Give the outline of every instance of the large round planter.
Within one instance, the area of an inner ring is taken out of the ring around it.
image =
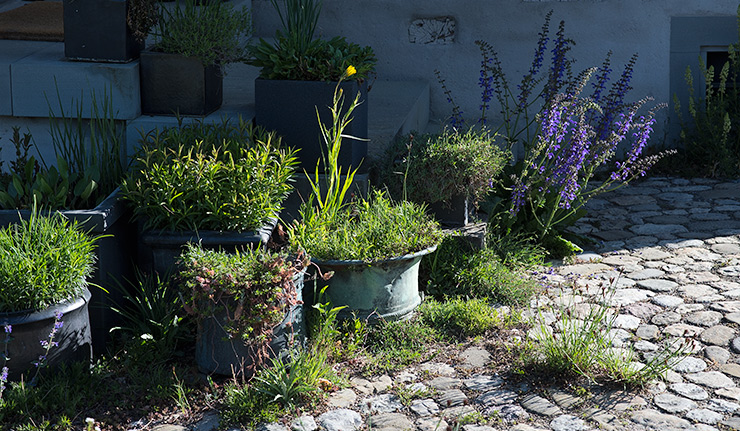
[[[40,342],[48,339],[55,322],[55,313],[62,312],[62,326],[55,335],[54,340],[58,345],[49,351],[46,364],[53,368],[65,363],[77,361],[90,361],[92,356],[92,343],[88,307],[91,297],[90,291],[85,289],[83,295],[75,299],[68,300],[43,310],[0,313],[0,340],[5,340],[5,332],[1,329],[6,325],[12,325],[11,339],[7,345],[9,359],[6,364],[9,369],[9,380],[18,382],[23,374],[25,382],[34,375],[36,366],[34,364],[45,351]],[[5,348],[4,343],[0,343],[0,353]]]
[[[203,248],[228,251],[247,248],[254,248],[267,243],[277,223],[277,219],[272,219],[261,228],[252,232],[193,231],[187,232],[177,232],[158,230],[142,231],[139,253],[139,267],[147,271],[152,271],[164,275],[176,268],[176,264],[187,243],[200,243]]]
[[[237,373],[252,371],[249,367],[253,364],[254,351],[239,338],[230,338],[228,333],[223,329],[226,319],[225,312],[218,315],[206,318],[199,322],[196,344],[196,362],[200,371],[209,374],[231,375]],[[274,327],[269,347],[273,358],[287,352],[290,346],[300,346],[304,343],[307,331],[302,302],[303,298],[304,273],[300,272],[294,280],[295,286],[299,303],[291,307],[287,312],[284,320]]]
[[[347,306],[337,315],[341,319],[356,317],[371,322],[379,320],[400,320],[410,317],[421,301],[418,286],[419,265],[422,257],[436,250],[436,246],[418,252],[369,264],[363,261],[353,260],[344,261],[338,260],[325,261],[312,259],[319,267],[323,273],[333,270],[334,274],[327,282],[326,297],[333,306]]]

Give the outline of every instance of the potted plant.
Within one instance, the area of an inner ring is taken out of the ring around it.
[[[360,198],[356,201],[346,203],[345,196],[351,185],[356,169],[344,172],[338,162],[344,130],[359,99],[359,94],[348,107],[345,114],[340,116],[343,99],[342,90],[337,87],[331,111],[334,119],[332,128],[321,125],[321,131],[330,149],[326,159],[325,184],[320,184],[319,163],[312,178],[308,177],[314,192],[300,210],[300,219],[289,226],[289,239],[295,250],[305,250],[323,273],[332,272],[325,294],[333,306],[347,306],[340,313],[340,317],[357,317],[370,320],[407,318],[421,302],[418,290],[418,271],[421,258],[435,249],[441,237],[438,224],[426,214],[423,207],[407,201],[393,202],[384,192],[376,191],[367,198]]]
[[[249,10],[245,8],[237,10],[229,3],[217,1],[196,2],[196,0],[185,0],[184,4],[178,3],[172,8],[162,7],[153,33],[155,44],[149,49],[142,51],[140,59],[140,73],[142,112],[146,114],[171,115],[206,115],[220,108],[223,98],[223,74],[225,65],[244,58],[246,54],[245,39],[251,34],[251,23]]]
[[[64,362],[91,359],[91,338],[88,308],[91,294],[87,287],[87,279],[93,273],[95,258],[94,251],[96,239],[82,232],[76,221],[69,221],[57,211],[45,217],[34,207],[28,220],[21,218],[15,223],[0,229],[0,325],[5,328],[5,342],[0,352],[0,358],[9,370],[9,379],[18,380],[22,374],[29,378],[29,372],[40,365],[54,366]]]
[[[83,119],[83,100],[78,100],[71,111],[66,111],[60,102],[57,116],[50,116],[50,131],[57,165],[51,165],[29,153],[34,142],[30,133],[22,133],[15,127],[9,140],[15,148],[15,157],[0,174],[0,226],[17,223],[20,216],[27,220],[31,215],[31,207],[35,203],[47,210],[59,210],[66,218],[76,221],[84,231],[99,237],[95,251],[97,264],[90,282],[102,288],[92,290],[91,310],[93,346],[96,351],[103,351],[111,329],[120,323],[118,316],[109,307],[121,299],[116,287],[118,280],[134,277],[133,265],[135,249],[135,227],[129,220],[129,214],[124,202],[120,201],[118,188],[126,169],[126,160],[123,130],[113,118],[112,101],[106,93],[98,100],[94,92],[90,103],[91,119]]]
[[[267,359],[303,342],[306,332],[302,306],[303,275],[309,260],[302,254],[289,256],[260,249],[231,253],[204,249],[197,245],[189,244],[182,256],[182,270],[179,275],[182,282],[185,311],[197,318],[196,364],[202,372],[226,375],[246,373],[250,374]]]
[[[144,46],[147,35],[156,18],[156,2],[152,0],[63,0],[64,49],[66,58],[76,60],[110,62],[127,62],[137,58]]]
[[[466,130],[446,129],[440,134],[409,135],[399,139],[387,150],[385,165],[381,167],[381,177],[393,194],[415,202],[428,204],[431,212],[441,224],[452,227],[464,226],[468,224],[478,203],[485,195],[509,158],[506,152],[502,151],[496,143],[496,135],[484,128]]]
[[[142,236],[140,243],[143,247],[139,254],[143,266],[163,274],[172,267],[187,241],[200,242],[204,247],[233,249],[267,242],[275,225],[283,201],[292,188],[289,183],[296,163],[293,150],[283,148],[278,138],[241,120],[237,125],[224,120],[216,125],[199,122],[154,132],[145,136],[129,175],[124,180],[121,187],[124,199],[130,204],[135,219],[140,221]]]
[[[258,43],[249,47],[250,56],[247,63],[262,68],[255,82],[255,122],[269,130],[275,130],[283,139],[286,144],[300,149],[299,160],[304,168],[312,168],[316,162],[322,160],[322,146],[321,135],[316,119],[317,107],[323,124],[328,124],[332,118],[326,108],[332,106],[334,90],[338,83],[346,94],[361,94],[360,101],[354,112],[354,121],[347,126],[344,148],[339,157],[340,167],[358,167],[367,153],[368,122],[367,83],[368,76],[373,72],[377,60],[371,47],[362,47],[339,36],[328,40],[313,38],[322,5],[322,0],[281,0],[270,0],[280,17],[283,28],[277,31],[273,44],[261,38]],[[352,67],[356,73],[341,79],[347,67]]]

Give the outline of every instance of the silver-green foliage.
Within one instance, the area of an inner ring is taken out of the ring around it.
[[[58,302],[75,297],[81,294],[87,286],[87,277],[91,275],[94,268],[95,258],[94,251],[96,239],[80,231],[75,220],[70,222],[59,213],[53,213],[48,216],[42,215],[34,208],[28,220],[21,220],[0,230],[0,312],[42,309]]]
[[[290,182],[296,162],[294,150],[281,148],[279,139],[272,134],[258,132],[244,122],[235,127],[225,122],[217,125],[195,124],[169,129],[149,135],[145,138],[131,173],[122,183],[121,188],[125,199],[131,201],[135,218],[144,219],[146,228],[180,231],[187,230],[250,231],[259,228],[269,219],[277,216],[283,201],[292,189]]]

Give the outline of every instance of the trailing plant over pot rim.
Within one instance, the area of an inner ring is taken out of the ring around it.
[[[219,321],[229,338],[238,340],[252,349],[252,366],[261,366],[269,356],[274,327],[283,321],[292,308],[302,303],[301,287],[303,274],[309,262],[304,252],[291,256],[271,252],[263,248],[232,253],[204,249],[190,242],[182,256],[182,269],[179,276],[183,283],[183,299],[186,312],[199,320],[199,326],[204,319],[213,318]]]

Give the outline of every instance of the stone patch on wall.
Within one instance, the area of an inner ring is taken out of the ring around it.
[[[408,31],[410,43],[427,44],[450,44],[454,42],[456,27],[456,22],[454,18],[450,17],[434,17],[432,18],[424,18],[413,20],[410,25]]]

